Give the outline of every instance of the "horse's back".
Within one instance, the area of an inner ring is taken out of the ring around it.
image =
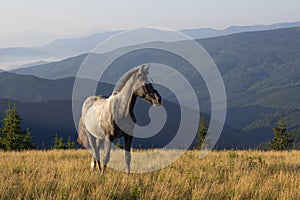
[[[87,98],[85,102],[83,103],[82,112],[82,118],[81,116],[82,123],[85,129],[85,132],[87,132],[95,137],[100,139],[104,139],[105,135],[103,130],[101,127],[100,123],[101,113],[105,112],[107,106],[106,103],[106,98],[105,98],[101,96],[92,96]]]
[[[87,98],[84,102],[82,108],[82,115],[86,114],[87,110],[97,102],[102,102],[104,103],[106,99],[105,97],[99,96],[91,96]]]

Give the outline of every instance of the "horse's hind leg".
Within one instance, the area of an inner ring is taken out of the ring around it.
[[[77,142],[82,146],[89,150],[93,155],[92,156],[91,166],[92,170],[94,170],[96,166],[96,159],[94,158],[94,154],[96,153],[93,153],[96,146],[93,141],[94,139],[85,128],[84,124],[83,123],[81,118],[80,118],[78,126],[78,137]]]
[[[86,132],[88,139],[89,145],[89,149],[92,154],[92,159],[91,166],[92,170],[94,170],[96,166],[96,162],[97,163],[99,171],[101,172],[100,159],[100,147],[98,146],[101,146],[98,141],[99,139],[96,138],[87,132]]]
[[[108,163],[110,159],[111,143],[112,141],[113,140],[108,137],[105,137],[104,150],[103,164],[103,168],[102,172],[104,173],[106,169]]]
[[[102,169],[101,171],[100,157],[100,153],[101,145],[103,144],[103,140],[98,138],[96,140],[96,146],[95,153],[97,156],[96,155],[97,159],[96,158],[95,163],[97,163],[98,168],[101,173]]]
[[[96,166],[96,160],[92,155],[91,168],[93,170],[94,170]]]

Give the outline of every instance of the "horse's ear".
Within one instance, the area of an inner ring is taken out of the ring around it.
[[[146,64],[148,65],[145,64],[143,65],[139,68],[138,74],[139,73],[140,74],[144,73],[148,73],[149,71],[150,64]]]
[[[150,65],[151,64],[146,64],[148,65],[144,65],[144,69],[145,71],[149,71]]]
[[[146,65],[142,65],[139,69],[138,72],[138,74],[142,74],[144,69],[144,66]]]

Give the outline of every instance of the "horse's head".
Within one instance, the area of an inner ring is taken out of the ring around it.
[[[145,65],[141,66],[135,78],[136,89],[134,91],[135,95],[136,95],[139,97],[144,99],[150,103],[154,106],[158,106],[161,105],[162,101],[162,99],[160,95],[157,90],[154,89],[152,85],[148,80],[147,76],[149,72],[149,69],[150,65]]]

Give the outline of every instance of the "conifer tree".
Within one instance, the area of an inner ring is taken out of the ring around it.
[[[62,136],[61,138],[60,136],[59,140],[58,149],[65,149],[65,144]]]
[[[18,112],[17,111],[16,105],[14,105],[12,109],[9,102],[9,104],[8,108],[5,112],[5,117],[3,120],[3,124],[1,130],[0,128],[1,134],[0,138],[1,148],[2,148],[6,150],[19,150],[30,149],[34,148],[34,146],[32,140],[31,134],[28,129],[26,131],[22,131],[21,126],[21,119]]]
[[[204,141],[207,134],[208,128],[205,118],[205,117],[204,113],[201,113],[201,115],[199,127],[197,134],[198,134],[198,139],[196,147],[196,149],[201,149],[201,147]]]
[[[268,145],[270,150],[275,150],[279,151],[286,150],[290,148],[292,143],[293,143],[293,139],[291,133],[288,133],[287,130],[287,123],[283,120],[282,116],[278,123],[278,127],[276,127],[272,130],[274,131],[273,138],[269,143],[269,145]]]
[[[59,145],[59,140],[58,135],[56,132],[55,134],[53,147],[54,149],[58,149]]]
[[[67,141],[66,148],[69,149],[75,149],[75,142],[73,142],[71,141],[71,137],[69,136]]]
[[[53,146],[54,144],[53,149],[75,149],[75,142],[71,141],[71,137],[69,136],[67,141],[65,144],[64,139],[63,137],[58,137],[58,135],[56,132],[55,136]]]

